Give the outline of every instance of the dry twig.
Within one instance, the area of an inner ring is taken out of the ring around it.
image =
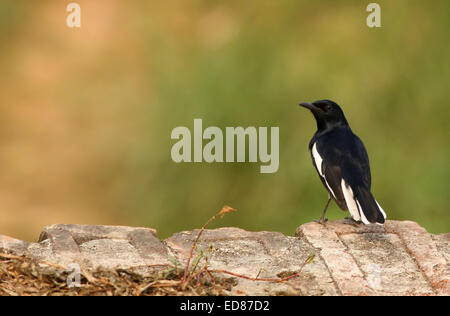
[[[188,278],[189,272],[190,262],[192,258],[193,254],[193,252],[200,238],[200,237],[208,225],[219,216],[221,216],[221,217],[230,212],[236,212],[238,211],[229,206],[224,206],[220,212],[213,216],[203,225],[198,234],[194,242],[191,247],[189,256],[186,265],[181,285],[183,290],[189,280]]]

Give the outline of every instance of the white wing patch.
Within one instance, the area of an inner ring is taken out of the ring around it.
[[[375,201],[384,218],[385,220],[387,216],[385,212],[376,200]]]
[[[325,176],[322,171],[322,164],[323,160],[319,153],[318,152],[316,147],[316,143],[315,142],[312,148],[312,153],[315,164],[320,176],[323,178],[329,190],[332,194],[335,199],[336,199],[336,197],[333,191],[329,185],[327,181]]]
[[[347,185],[344,179],[342,179],[341,182],[341,186],[342,190],[347,206],[348,209],[351,215],[355,221],[360,221],[361,219],[360,212],[359,214],[358,206],[355,201],[353,192],[350,186]]]
[[[319,154],[316,147],[316,143],[315,142],[312,148],[312,152],[315,163],[316,166],[319,173],[323,178],[324,176],[322,170],[322,164],[323,160]]]

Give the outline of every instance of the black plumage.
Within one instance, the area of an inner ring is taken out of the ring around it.
[[[327,208],[331,199],[335,200],[338,206],[343,210],[349,210],[354,220],[361,221],[365,224],[376,223],[381,225],[385,222],[386,214],[371,193],[371,175],[368,156],[362,141],[352,131],[341,108],[335,102],[328,100],[321,100],[311,103],[300,103],[300,105],[309,109],[315,117],[317,124],[317,130],[309,144],[313,163],[323,184],[329,193],[329,197],[321,218],[320,222],[324,222]]]

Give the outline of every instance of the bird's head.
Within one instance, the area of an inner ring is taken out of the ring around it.
[[[339,105],[334,102],[330,100],[319,100],[311,103],[305,102],[300,103],[299,105],[309,109],[312,113],[316,119],[317,123],[318,130],[324,130],[327,128],[340,125],[348,125],[347,121],[342,110]]]

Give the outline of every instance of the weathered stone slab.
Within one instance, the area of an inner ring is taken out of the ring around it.
[[[282,282],[255,281],[226,274],[221,275],[235,278],[236,282],[230,294],[243,295],[450,295],[449,283],[450,277],[450,234],[432,235],[416,223],[408,221],[387,221],[385,225],[359,225],[347,220],[330,221],[323,225],[314,222],[305,224],[298,228],[295,236],[286,236],[277,232],[250,232],[237,228],[229,227],[203,231],[194,253],[191,263],[202,253],[198,266],[214,270],[222,270],[250,278],[266,278],[275,279],[296,273],[303,266],[302,272],[298,277]],[[185,267],[194,240],[198,237],[199,230],[179,232],[163,241],[159,240],[154,229],[117,226],[85,225],[67,225],[59,224],[45,227],[37,243],[31,243],[0,235],[0,252],[25,256],[63,268],[77,262],[84,270],[104,268],[109,269],[126,269],[145,274],[150,269],[166,269],[177,261],[178,267]],[[304,262],[314,253],[314,261],[304,266]]]
[[[297,235],[302,236],[308,240],[314,247],[318,248],[337,285],[344,295],[449,295],[449,275],[450,271],[447,258],[449,241],[447,235],[433,236],[415,222],[407,221],[387,221],[384,226],[376,225],[360,225],[348,220],[328,221],[324,226],[317,223],[308,223],[301,226],[297,229]]]
[[[199,248],[207,255],[210,269],[220,269],[250,277],[271,278],[276,278],[284,273],[296,273],[304,263],[316,250],[301,238],[288,237],[276,232],[249,232],[236,228],[220,228],[213,230],[205,230],[198,244]],[[260,281],[251,281],[240,278],[238,284],[234,289],[234,293],[254,295],[274,295],[278,294],[303,295],[338,295],[337,290],[330,276],[327,268],[318,256],[309,264],[305,266],[300,277],[284,283],[279,283]],[[186,261],[191,247],[198,234],[198,230],[178,233],[164,241],[183,265]]]

